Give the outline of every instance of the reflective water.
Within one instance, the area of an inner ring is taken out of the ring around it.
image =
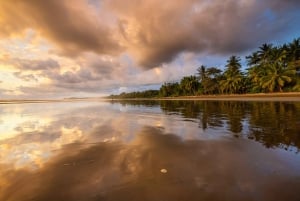
[[[126,102],[71,102],[0,105],[0,201],[55,201],[146,200],[152,201],[161,200],[244,200],[271,200],[300,200],[300,102],[258,102],[194,101],[145,101]]]

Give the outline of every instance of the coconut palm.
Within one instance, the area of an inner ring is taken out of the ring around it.
[[[272,61],[271,61],[266,64],[265,73],[261,78],[261,87],[267,91],[270,92],[278,91],[282,92],[283,88],[286,84],[291,82],[293,77],[296,73],[296,70],[289,67],[288,67],[285,59],[287,54],[285,50],[277,48],[274,48],[270,55],[272,59]]]
[[[251,82],[252,86],[252,92],[260,92],[262,88],[261,85],[261,78],[265,73],[265,69],[263,68],[259,65],[255,65],[247,69],[248,70],[247,75],[247,76]]]
[[[180,94],[180,88],[178,83],[164,83],[160,88],[159,92],[160,96],[164,97],[171,96],[179,96]]]
[[[228,61],[227,59],[227,65],[226,63],[227,71],[226,69],[225,74],[232,75],[237,74],[235,73],[240,73],[241,64],[240,63],[241,59],[240,58],[235,56],[231,56],[229,59]]]
[[[290,66],[291,66],[295,69],[299,69],[300,67],[300,38],[296,38],[298,39],[294,39],[292,42],[288,44],[287,49],[287,56]]]
[[[261,81],[262,83],[261,84],[262,88],[269,92],[273,92],[277,90],[277,91],[281,92],[283,91],[282,88],[286,85],[284,84],[289,83],[293,80],[292,79],[291,77],[295,74],[295,70],[289,69],[284,69],[280,67],[276,64],[272,64],[267,68],[267,72],[266,76],[262,77]]]
[[[202,93],[205,94],[217,93],[219,91],[219,87],[218,80],[222,71],[219,69],[215,67],[211,67],[207,68],[206,67],[202,65],[197,70],[197,75],[199,80],[200,80],[202,88]]]
[[[249,56],[246,56],[247,61],[247,65],[250,66],[256,65],[260,63],[260,57],[258,52],[253,52],[255,53],[251,53],[253,54]]]
[[[227,59],[226,69],[223,76],[226,78],[220,81],[221,89],[222,93],[238,93],[240,92],[240,88],[243,76],[240,70],[241,66],[240,62],[240,58],[235,56],[231,56],[228,61]]]
[[[236,74],[236,75],[228,77],[225,79],[220,81],[221,91],[223,93],[239,93],[242,80],[242,76],[240,74]]]
[[[221,70],[215,67],[209,67],[208,69],[207,67],[206,73],[207,77],[204,81],[202,85],[203,85],[205,95],[206,94],[215,94],[219,92],[220,90],[219,79],[220,81],[221,75]]]
[[[202,82],[207,78],[206,71],[206,66],[202,65],[198,68],[197,69],[197,75],[200,82]]]
[[[273,49],[273,45],[271,44],[265,44],[267,43],[264,44],[260,47],[259,48],[258,53],[257,51],[258,55],[259,58],[261,64],[262,63],[264,64],[269,62],[270,60],[270,56]]]
[[[180,86],[184,93],[184,95],[195,95],[198,87],[199,85],[199,83],[196,76],[187,76],[189,77],[184,77],[181,79]]]

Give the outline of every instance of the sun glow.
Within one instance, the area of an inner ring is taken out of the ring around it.
[[[155,74],[159,76],[160,74],[161,76],[161,69],[157,67],[157,68],[154,69]]]

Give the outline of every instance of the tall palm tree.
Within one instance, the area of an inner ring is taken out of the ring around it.
[[[249,56],[246,56],[247,61],[247,65],[250,66],[256,65],[260,63],[260,57],[258,52],[253,52],[255,53],[251,53],[253,54]]]
[[[260,60],[261,63],[265,63],[269,62],[271,53],[273,49],[273,45],[271,44],[265,44],[267,43],[263,44],[260,48],[259,46],[258,55],[258,56]]]
[[[231,74],[233,75],[237,73],[240,73],[241,64],[240,63],[241,59],[239,57],[235,56],[231,56],[229,59],[228,61],[227,59],[227,65],[226,63],[227,70],[225,72],[226,74],[231,75]]]
[[[239,93],[242,80],[242,74],[240,70],[241,66],[240,62],[240,58],[235,56],[231,56],[228,61],[227,59],[226,69],[223,76],[226,78],[220,81],[221,89],[222,93]]]
[[[202,82],[207,78],[206,71],[206,66],[202,65],[198,68],[197,69],[197,74],[200,82]]]

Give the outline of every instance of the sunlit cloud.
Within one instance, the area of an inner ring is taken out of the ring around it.
[[[139,1],[119,0],[74,0],[71,5],[67,0],[40,1],[36,0],[0,0],[0,79],[1,83],[0,88],[1,98],[43,98],[47,97],[94,96],[112,93],[121,87],[137,89],[150,84],[158,85],[164,82],[179,80],[182,76],[194,74],[197,67],[202,64],[218,66],[229,56],[233,54],[244,55],[265,42],[281,43],[298,37],[300,26],[297,20],[300,16],[299,12],[300,5],[299,1],[293,0],[284,1],[276,0],[254,1],[255,0],[202,1],[188,0],[175,3],[171,0],[162,1],[156,0]]]

